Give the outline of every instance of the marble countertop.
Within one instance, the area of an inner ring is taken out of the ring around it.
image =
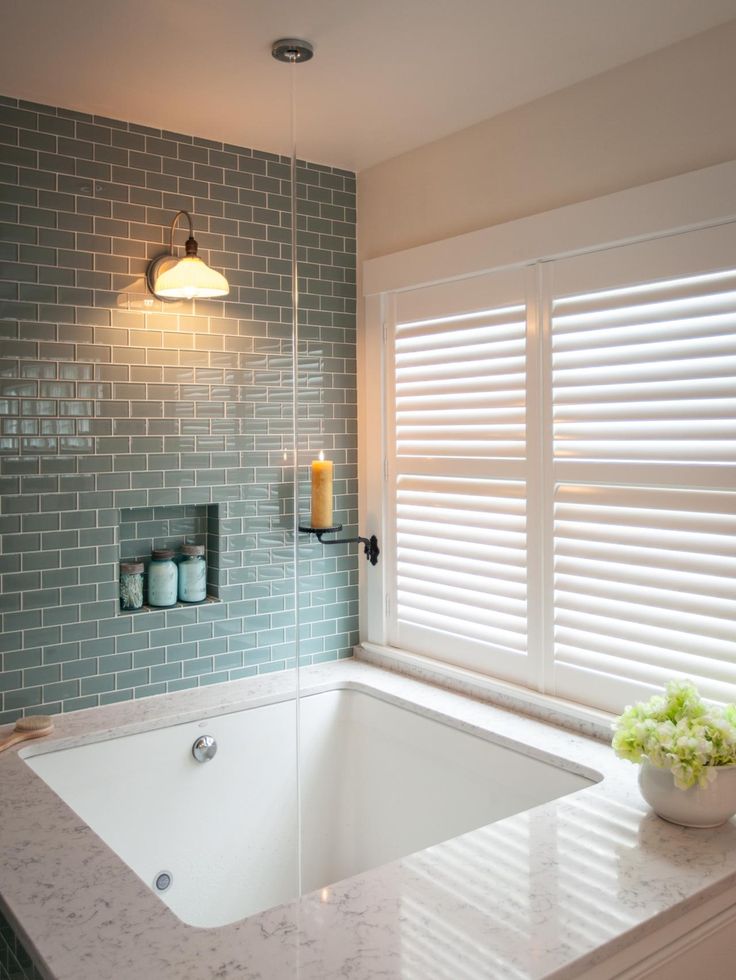
[[[315,692],[341,686],[379,692],[384,699],[410,703],[421,713],[450,718],[467,731],[491,732],[500,743],[523,743],[531,755],[561,757],[572,770],[601,773],[604,778],[595,785],[224,927],[204,930],[184,925],[28,766],[13,748],[0,756],[0,905],[49,980],[314,980],[386,978],[390,980],[572,980],[675,919],[736,887],[736,822],[714,830],[688,830],[668,824],[650,813],[638,794],[635,767],[617,759],[604,743],[360,661],[350,660],[301,670],[302,691]],[[200,718],[293,693],[294,673],[280,673],[217,686],[57,716],[53,741],[60,747]],[[47,740],[25,752],[49,749]]]

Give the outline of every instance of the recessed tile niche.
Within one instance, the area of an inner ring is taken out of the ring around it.
[[[184,543],[205,545],[207,566],[207,597],[205,602],[219,602],[220,540],[219,526],[220,508],[218,504],[189,504],[121,509],[119,531],[120,561],[141,561],[145,564],[144,581],[144,595],[147,594],[147,573],[152,551],[156,549],[170,549],[177,554]],[[153,608],[145,604],[137,613]],[[119,610],[122,615],[132,614],[130,610]],[[177,605],[187,606],[191,603],[178,603]]]

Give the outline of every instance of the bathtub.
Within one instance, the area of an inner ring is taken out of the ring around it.
[[[0,754],[0,941],[8,923],[45,980],[231,980],[245,976],[276,980],[521,980],[603,980],[664,975],[631,965],[686,960],[685,941],[696,956],[706,940],[710,959],[718,943],[725,951],[725,971],[708,967],[708,980],[730,979],[736,918],[736,822],[712,831],[689,832],[653,817],[638,793],[635,766],[616,758],[606,742],[583,734],[432,684],[356,659],[302,669],[300,713],[301,863],[298,855],[294,675],[284,672],[57,716],[52,736]],[[213,761],[198,765],[190,753],[195,738],[212,734],[220,746]],[[172,885],[158,893],[154,879],[168,871]]]
[[[302,697],[299,704],[299,748],[296,752],[296,703],[293,697],[186,723],[44,752],[39,745],[23,750],[28,764],[186,925],[220,927],[460,835],[590,786],[596,775],[582,775],[563,760],[496,743],[491,734],[465,731],[447,719],[415,712],[410,704],[392,703],[364,690],[332,689]],[[191,754],[194,741],[203,734],[216,738],[217,752],[212,760],[199,764]],[[297,797],[297,765],[300,771],[301,806]]]

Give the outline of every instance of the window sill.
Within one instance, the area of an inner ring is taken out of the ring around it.
[[[612,725],[615,715],[577,703],[526,688],[516,684],[396,648],[370,642],[363,642],[354,648],[355,657],[401,673],[414,676],[473,697],[588,735],[602,741],[610,742]]]

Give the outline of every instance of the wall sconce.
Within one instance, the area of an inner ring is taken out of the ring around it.
[[[193,236],[193,225],[191,216],[187,211],[179,210],[172,221],[170,231],[170,247],[169,252],[152,260],[147,270],[147,281],[150,291],[159,299],[165,301],[174,301],[180,299],[196,299],[226,296],[229,292],[229,285],[225,277],[208,266],[197,254],[197,243]],[[174,232],[177,221],[184,214],[189,224],[189,237],[185,244],[185,256],[178,258],[174,252]]]

